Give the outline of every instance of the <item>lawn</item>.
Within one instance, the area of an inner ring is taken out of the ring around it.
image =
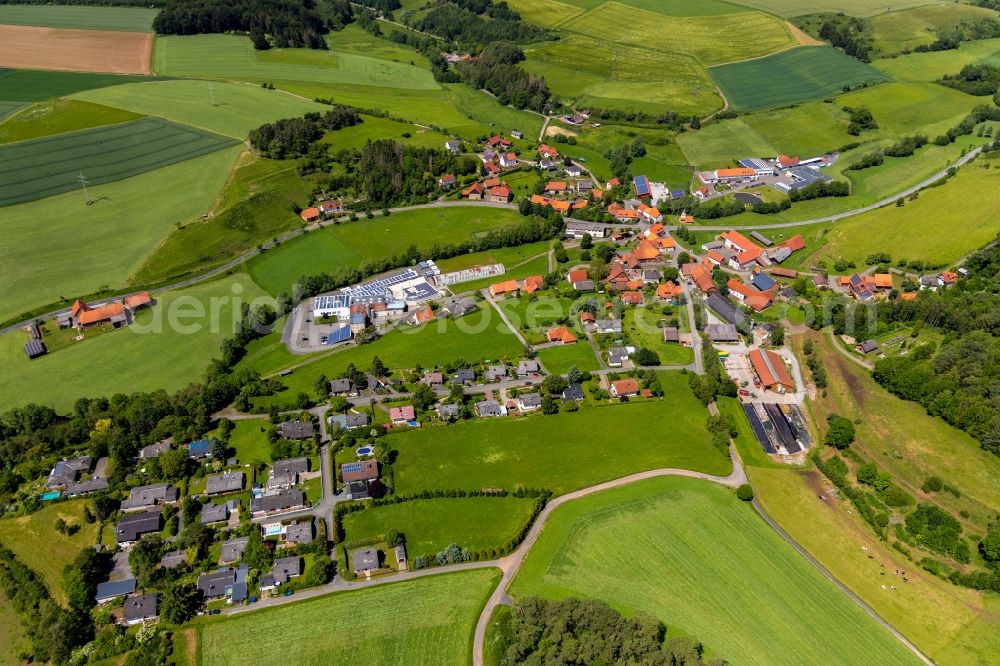
[[[444,272],[452,272],[474,267],[497,263],[503,263],[506,268],[510,268],[547,252],[549,245],[548,241],[539,242],[506,248],[500,248],[477,253],[471,253],[435,261],[436,265]],[[464,283],[459,283],[457,289],[462,290]]]
[[[730,102],[730,108],[740,111],[749,111],[820,99],[838,93],[844,86],[886,81],[889,77],[870,66],[827,46],[802,46],[759,59],[710,68],[709,72]]]
[[[915,657],[769,528],[748,505],[741,503],[729,489],[700,480],[681,478],[656,478],[580,499],[555,510],[514,581],[510,592],[517,597],[536,595],[555,599],[573,596],[598,597],[625,612],[648,612],[681,633],[695,635],[714,654],[732,663],[788,664],[819,663],[917,664]]]
[[[453,543],[474,550],[487,550],[501,546],[514,535],[528,520],[535,500],[508,496],[428,499],[389,505],[344,515],[343,522],[347,541],[375,536],[383,536],[392,528],[404,535],[409,560],[419,555],[433,555]]]
[[[0,24],[35,26],[70,29],[103,30],[146,32],[152,31],[152,22],[159,10],[139,7],[79,6],[68,6],[33,4],[24,5],[0,4]]]
[[[38,103],[25,109],[0,124],[0,143],[6,143],[29,140],[57,134],[135,120],[141,117],[139,114],[87,102],[69,99],[59,99]]]
[[[712,16],[691,16],[669,17],[662,14],[614,2],[606,2],[587,12],[572,19],[561,25],[561,29],[605,40],[608,34],[608,26],[615,26],[616,41],[626,44],[644,44],[665,52],[679,53],[693,56],[706,66],[762,56],[796,45],[785,23],[773,16],[759,12],[745,12]],[[666,34],[670,36],[669,40],[662,39]]]
[[[706,410],[690,391],[685,376],[679,373],[660,373],[666,397],[662,400],[634,401],[627,404],[611,404],[559,415],[468,421],[445,428],[430,428],[404,434],[389,440],[400,453],[394,467],[397,492],[405,493],[428,489],[501,487],[511,489],[520,486],[549,488],[557,495],[641,471],[669,467],[681,467],[716,474],[728,474],[731,463],[712,446],[705,426]],[[669,428],[652,428],[648,425],[668,420]]]
[[[866,17],[880,14],[886,11],[889,6],[881,0],[814,0],[737,0],[740,4],[785,17],[789,17],[822,12],[836,13],[841,12],[851,16]],[[894,9],[900,9],[928,4],[928,0],[900,0],[890,5]]]
[[[280,342],[286,318],[281,318],[274,324],[272,332],[251,342],[247,347],[247,354],[239,361],[238,368],[252,367],[262,374],[271,374],[301,361],[301,357],[292,354],[285,345]]]
[[[276,82],[295,81],[335,86],[342,83],[399,89],[436,90],[440,87],[434,80],[430,72],[412,65],[336,50],[287,49],[272,55],[254,50],[249,37],[218,34],[158,37],[154,46],[154,69],[158,74],[172,77],[236,79],[257,83],[265,81]]]
[[[845,258],[863,266],[866,257],[877,251],[889,251],[894,259],[921,260],[932,265],[946,266],[993,239],[1000,230],[1000,174],[994,169],[985,169],[981,159],[960,169],[959,174],[943,185],[923,190],[916,201],[907,201],[904,207],[889,206],[843,220],[832,226],[826,237],[826,244],[810,256],[810,260]],[[919,220],[935,219],[933,225],[921,224]]]
[[[234,421],[235,427],[230,436],[228,446],[235,450],[235,456],[241,465],[252,464],[256,462],[271,463],[271,445],[267,436],[267,430],[270,424],[266,418],[259,419],[243,419]],[[213,430],[208,436],[218,436],[218,430]]]
[[[832,349],[826,336],[815,335],[814,339],[829,376],[828,399],[812,403],[811,408],[817,424],[832,412],[862,421],[856,426],[857,438],[852,447],[866,458],[876,461],[880,468],[889,471],[904,488],[924,501],[933,501],[955,515],[965,510],[975,528],[985,531],[987,523],[1000,511],[1000,459],[984,450],[968,435],[927,414],[918,404],[901,400],[878,386],[866,371],[850,362]],[[937,493],[930,497],[918,490],[929,475],[937,475],[960,491],[961,498],[948,493]]]
[[[32,308],[92,292],[105,285],[120,289],[151,250],[169,231],[174,224],[188,221],[206,213],[221,188],[239,149],[230,148],[120,181],[87,188],[89,195],[98,202],[88,206],[81,191],[69,192],[33,202],[4,208],[1,225],[5,241],[0,246],[0,293],[4,294],[0,307],[0,320],[7,319]],[[40,220],[45,220],[43,233],[39,233]]]
[[[539,344],[547,342],[546,332],[559,324],[562,319],[569,318],[565,325],[583,340],[583,334],[578,317],[573,311],[575,303],[570,298],[559,295],[553,290],[517,297],[501,298],[497,303],[514,326],[520,330],[530,344]]]
[[[315,357],[294,357],[294,363],[306,363],[281,380],[289,389],[274,396],[254,399],[254,405],[266,411],[271,403],[281,404],[293,400],[299,392],[314,393],[313,383],[322,373],[330,378],[339,377],[350,363],[361,369],[370,368],[373,357],[378,356],[388,368],[393,370],[410,369],[419,365],[424,368],[438,367],[457,360],[467,361],[513,359],[521,355],[523,348],[506,326],[493,311],[484,310],[479,313],[472,313],[458,320],[443,319],[418,327],[407,326],[388,333],[375,342],[361,346],[354,346]],[[273,367],[268,354],[257,348],[260,360]],[[278,337],[272,337],[273,344],[280,344]]]
[[[25,333],[18,331],[0,336],[0,365],[7,369],[7,380],[0,387],[0,403],[12,408],[31,402],[49,406],[62,413],[70,409],[77,398],[107,396],[117,392],[128,393],[162,389],[171,392],[200,380],[210,360],[219,356],[219,346],[222,340],[233,335],[233,301],[252,301],[264,295],[244,273],[201,284],[178,291],[156,294],[156,306],[138,314],[136,323],[131,326],[84,340],[69,348],[29,361],[24,354]]]
[[[51,594],[59,603],[66,604],[66,598],[61,585],[63,568],[74,560],[81,550],[92,546],[97,542],[98,528],[97,523],[87,523],[83,516],[83,508],[88,504],[88,500],[71,500],[50,505],[29,515],[0,520],[0,543],[11,550],[26,565],[41,575]],[[61,517],[68,523],[77,525],[81,528],[71,536],[58,533],[55,528],[55,521]]]
[[[305,666],[340,663],[383,664],[410,663],[452,665],[467,665],[471,655],[473,632],[479,613],[500,578],[496,570],[477,570],[429,577],[336,594],[210,622],[200,628],[199,663],[227,666],[240,666],[252,662],[264,664],[289,663]],[[364,631],[359,631],[359,624],[350,618],[363,619]],[[269,637],[265,642],[258,639],[265,635]]]
[[[243,140],[249,131],[263,124],[280,118],[299,117],[308,112],[325,110],[323,105],[279,91],[267,90],[248,84],[197,81],[169,80],[100,88],[77,94],[75,98],[119,108],[142,114],[160,116],[175,122],[201,128]]]
[[[0,206],[37,200],[77,189],[80,185],[76,175],[82,173],[88,180],[88,184],[99,185],[124,179],[207,154],[235,144],[232,139],[156,118],[146,118],[130,122],[0,146]]]
[[[410,124],[386,118],[363,115],[363,122],[358,125],[327,133],[322,142],[331,144],[333,150],[354,150],[363,148],[367,142],[382,139],[391,139],[401,144],[425,148],[442,149],[445,142],[450,139],[447,135]]]
[[[760,111],[743,115],[737,121],[761,138],[778,153],[808,157],[824,154],[858,139],[847,134],[848,114],[842,111],[840,103],[809,102],[800,105]],[[703,130],[690,138],[695,144]],[[869,89],[881,90],[895,83]],[[734,121],[724,121],[721,125],[727,125]],[[753,155],[767,156],[766,154],[754,153]]]
[[[745,122],[744,118],[737,118],[711,123],[699,131],[680,133],[675,139],[689,162],[699,168],[722,167],[730,165],[747,156],[772,156],[778,154],[777,150],[760,134]]]
[[[594,352],[586,338],[580,335],[577,343],[569,345],[563,345],[541,349],[537,351],[538,359],[550,374],[566,374],[570,368],[575,366],[579,371],[593,371],[598,370],[600,366]]]
[[[210,266],[220,265],[281,234],[301,227],[301,218],[294,213],[294,206],[307,203],[310,192],[307,183],[299,175],[295,161],[278,161],[260,158],[250,151],[240,153],[236,166],[211,209],[212,214],[207,217],[184,220],[185,224],[179,225],[161,242],[132,276],[132,284],[153,284],[196,272]]]
[[[626,309],[623,316],[624,329],[631,344],[639,348],[647,348],[656,352],[659,356],[661,365],[686,365],[694,362],[694,353],[692,349],[678,344],[664,342],[661,323],[676,317],[680,322],[684,312],[684,307],[673,307],[671,316],[664,315],[660,304],[656,303],[649,306]]]
[[[820,486],[820,473],[777,469],[763,469],[755,466],[748,469],[758,498],[772,518],[828,570],[912,641],[938,664],[985,664],[994,659],[996,637],[1000,631],[1000,598],[961,588],[924,571],[895,550],[873,537],[870,527],[859,517],[852,503],[845,499],[825,501],[818,498],[830,486]],[[887,571],[906,570],[909,583],[888,591],[878,563],[884,563]]]
[[[330,271],[337,267],[357,267],[366,262],[380,259],[405,252],[412,244],[425,251],[438,242],[457,243],[483,232],[519,222],[522,218],[516,210],[468,206],[456,206],[444,208],[427,208],[395,213],[386,218],[378,217],[328,227],[289,242],[253,261],[250,266],[251,275],[265,290],[275,295],[283,290],[289,292],[300,277]]]
[[[9,69],[0,68],[0,99],[12,102],[33,102],[76,93],[91,89],[131,82],[150,80],[148,77],[106,74],[53,71]]]

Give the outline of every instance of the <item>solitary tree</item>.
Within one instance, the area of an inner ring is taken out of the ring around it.
[[[737,497],[741,500],[747,502],[754,500],[754,492],[752,486],[749,484],[743,484],[737,488]]]

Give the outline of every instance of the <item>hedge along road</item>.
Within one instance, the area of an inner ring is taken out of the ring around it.
[[[982,152],[982,147],[977,147],[946,168],[915,185],[900,192],[869,205],[824,217],[792,222],[752,225],[756,229],[775,229],[834,222],[878,209],[895,202],[898,198],[907,196],[930,185],[947,176],[950,169],[962,167]],[[196,276],[150,290],[154,294],[187,287],[216,277],[236,267],[260,253],[259,249],[255,248],[221,266]],[[516,209],[517,205],[482,201],[442,201],[405,207],[390,208],[388,212],[393,213],[416,209],[458,206],[477,206],[499,208]],[[20,328],[37,319],[50,319],[69,312],[69,308],[61,308],[25,319],[0,329],[0,336]],[[686,228],[701,231],[728,231],[731,226],[709,226],[693,225]],[[277,240],[279,245],[304,233],[301,228],[280,236]],[[635,227],[636,225],[607,224],[606,227]],[[325,226],[321,222],[306,228],[312,230]],[[273,248],[275,243],[271,242],[263,245],[264,250]],[[336,221],[348,220],[346,216]],[[667,229],[677,229],[675,225]]]

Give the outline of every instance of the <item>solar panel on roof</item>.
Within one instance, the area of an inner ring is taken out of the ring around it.
[[[363,464],[359,462],[344,464],[341,471],[347,473],[360,472],[363,468]]]

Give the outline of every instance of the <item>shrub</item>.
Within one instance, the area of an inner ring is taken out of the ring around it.
[[[737,488],[737,497],[741,500],[747,502],[751,502],[754,498],[754,492],[752,486],[749,484],[743,484]]]
[[[853,423],[848,419],[832,413],[828,418],[828,430],[824,440],[826,444],[839,449],[845,449],[854,441],[855,435],[855,428]]]

